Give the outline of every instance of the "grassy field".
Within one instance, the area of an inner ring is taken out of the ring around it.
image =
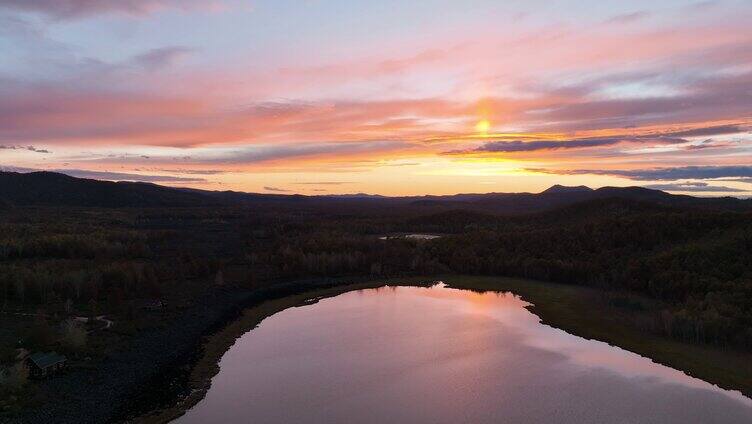
[[[349,291],[380,287],[386,285],[425,285],[429,281],[442,280],[451,288],[485,291],[511,291],[534,305],[530,308],[544,323],[581,337],[603,341],[650,358],[659,363],[684,371],[688,374],[728,389],[739,390],[748,396],[752,394],[752,355],[703,346],[687,344],[645,333],[630,324],[629,311],[609,306],[598,291],[587,288],[512,278],[447,275],[438,277],[412,277],[343,285],[331,288],[310,291],[265,302],[244,312],[241,318],[206,339],[199,359],[193,366],[190,379],[191,395],[174,406],[139,418],[138,423],[162,423],[172,421],[201,400],[209,388],[212,377],[219,371],[218,362],[224,354],[234,343],[236,339],[259,324],[263,319],[288,308],[309,304],[311,299],[332,297]]]

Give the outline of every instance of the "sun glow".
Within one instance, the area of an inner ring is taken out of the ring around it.
[[[476,132],[480,134],[484,135],[488,134],[489,128],[490,130],[491,124],[489,120],[483,119],[476,123],[475,128]]]

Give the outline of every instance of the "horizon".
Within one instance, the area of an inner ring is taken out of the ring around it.
[[[253,1],[231,0],[36,1],[0,0],[0,169],[22,172],[51,171],[84,178],[148,182],[175,187],[277,194],[330,195],[366,193],[391,197],[477,193],[538,193],[553,185],[598,187],[640,187],[701,197],[752,197],[752,26],[752,4],[744,0],[651,2],[640,0],[618,5],[584,1],[498,3],[480,0],[465,4],[434,0],[409,3]]]
[[[505,195],[522,195],[526,194],[535,195],[543,194],[550,190],[559,188],[568,189],[583,189],[589,191],[596,191],[601,189],[612,188],[620,189],[635,188],[656,191],[671,194],[675,194],[657,187],[649,187],[636,185],[628,186],[606,186],[592,187],[585,185],[572,186],[555,183],[541,191],[495,192],[460,192],[444,194],[386,195],[377,193],[359,192],[337,193],[316,193],[312,194],[262,191],[223,190],[203,189],[195,189],[213,192],[232,192],[244,194],[284,196],[324,197],[381,198],[385,199],[394,198],[439,197]],[[77,179],[98,181],[147,184],[166,188],[179,189],[194,189],[190,187],[177,187],[150,181],[124,180],[101,179],[81,177],[60,172],[43,170],[28,171],[22,172],[0,168],[0,173],[16,173],[20,174],[41,173],[50,173],[63,175]],[[752,196],[736,195],[724,195],[720,196],[698,193],[700,194],[688,194],[692,197],[713,199],[714,198],[729,197],[743,200],[752,199]]]

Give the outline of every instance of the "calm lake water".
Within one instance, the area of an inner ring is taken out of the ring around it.
[[[381,240],[396,239],[404,238],[402,239],[422,240],[420,241],[427,240],[433,240],[441,238],[441,235],[429,234],[399,234],[395,235],[382,236],[378,238]]]
[[[752,423],[752,401],[737,392],[726,391],[635,354],[595,341],[583,339],[540,323],[539,318],[524,308],[528,303],[511,294],[479,293],[436,286],[432,288],[392,287],[351,292],[310,305],[286,310],[264,320],[259,327],[243,335],[221,360],[220,370],[205,398],[176,422],[182,423],[630,423]]]

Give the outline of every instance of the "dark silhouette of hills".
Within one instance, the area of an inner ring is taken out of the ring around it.
[[[555,186],[539,194],[525,193],[499,193],[445,196],[428,196],[414,200],[413,204],[428,207],[448,209],[463,209],[482,212],[513,215],[537,212],[555,209],[586,201],[612,199],[624,199],[655,204],[675,208],[692,208],[730,210],[743,210],[752,208],[752,201],[730,197],[716,198],[704,198],[681,195],[674,195],[662,191],[636,187],[605,187],[594,190],[585,188],[575,188]]]
[[[157,207],[161,206],[178,207],[217,204],[217,201],[202,194],[146,183],[124,182],[113,182],[76,178],[59,173],[47,172],[18,173],[12,172],[0,172],[0,199],[6,203],[17,206],[69,206],[92,207]]]
[[[584,186],[564,186],[557,184],[545,190],[541,193],[562,193],[585,192],[590,192],[594,190],[590,187]]]
[[[622,199],[676,208],[696,208],[730,210],[752,210],[752,200],[743,200],[731,197],[705,198],[670,194],[662,191],[636,187],[605,187],[594,190],[585,186],[571,187],[556,185],[540,193],[497,193],[390,197],[363,194],[315,196],[249,193],[230,191],[212,191],[167,187],[149,183],[113,182],[76,178],[54,172],[38,172],[28,173],[0,172],[0,203],[3,207],[22,206],[131,207],[190,207],[213,206],[248,206],[266,208],[287,208],[294,206],[303,210],[326,212],[347,213],[369,212],[374,214],[383,213],[425,212],[438,213],[446,211],[463,210],[481,213],[516,215],[550,210],[588,201],[611,199]]]
[[[319,197],[334,198],[354,198],[361,199],[365,198],[378,199],[386,198],[388,196],[379,195],[375,194],[361,193],[356,193],[352,194],[329,195],[323,195]]]

